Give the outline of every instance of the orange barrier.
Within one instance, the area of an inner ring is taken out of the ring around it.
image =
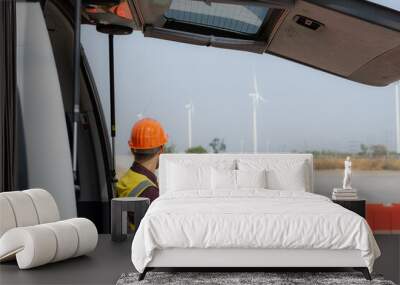
[[[366,217],[367,221],[371,228],[374,233],[383,234],[400,234],[400,203],[392,204],[387,205],[383,204],[367,204]]]
[[[392,211],[392,232],[398,234],[400,234],[400,203],[396,203],[398,204],[393,204],[394,208]]]

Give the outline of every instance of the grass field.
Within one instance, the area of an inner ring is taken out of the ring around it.
[[[391,170],[400,171],[400,159],[393,158],[389,157],[378,158],[352,157],[352,168],[355,170]],[[314,156],[314,168],[318,170],[340,169],[344,169],[344,163],[345,157],[321,156]]]

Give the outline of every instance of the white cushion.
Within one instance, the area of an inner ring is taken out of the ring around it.
[[[54,262],[85,254],[91,251],[96,247],[98,239],[98,235],[96,227],[90,220],[82,218],[78,218],[62,221],[56,221],[60,218],[58,208],[51,194],[42,189],[29,189],[31,190],[7,192],[0,193],[0,261],[4,261],[17,258],[18,266],[22,269],[26,269],[42,265],[50,262]]]
[[[205,166],[186,165],[171,163],[170,162],[168,172],[168,182],[167,186],[169,191],[182,191],[192,189],[211,189],[211,167]]]
[[[25,226],[29,226],[38,224],[39,222],[38,216],[33,202],[29,195],[21,191],[14,191],[10,192],[4,192],[0,194],[0,195],[4,197],[9,201],[14,213],[17,227]]]
[[[238,170],[236,171],[237,177],[237,186],[239,189],[244,188],[267,188],[267,171],[264,169],[260,170]]]
[[[236,169],[236,160],[224,157],[215,156],[211,157],[206,154],[186,154],[182,155],[164,154],[160,158],[160,194],[170,191],[178,191],[200,189],[211,190],[212,187],[211,182],[211,168],[222,169]],[[183,177],[186,175],[190,175],[187,177]]]
[[[23,193],[28,194],[34,203],[34,204],[39,221],[39,224],[54,222],[60,219],[59,211],[56,203],[54,199],[50,193],[45,190],[41,189],[30,189],[22,191]]]
[[[236,174],[236,170],[224,169],[220,169],[212,168],[211,174],[212,188],[214,190],[222,189],[229,190],[235,190],[237,187]]]
[[[55,255],[57,250],[57,240],[52,230],[42,225],[35,225],[37,226],[21,227],[17,227],[6,232],[0,239],[0,261],[4,259],[8,260],[12,257],[16,256],[17,262],[20,269],[26,269],[42,265],[51,262]]]
[[[17,227],[6,232],[0,239],[0,261],[8,260],[16,256],[17,262],[20,269],[26,269],[36,267],[44,264],[82,255],[94,250],[97,244],[98,238],[97,230],[94,224],[89,220],[82,218],[74,218],[68,220],[26,227]]]
[[[57,221],[60,219],[58,208],[54,199],[48,191],[41,189],[28,189],[30,190],[5,192],[0,193],[0,210],[2,218],[0,222],[0,236],[10,229],[15,227],[28,226]]]
[[[16,221],[13,210],[9,201],[4,196],[0,195],[0,237],[7,231],[10,229],[14,228],[17,226]]]
[[[159,180],[160,196],[170,190],[168,186],[172,185],[169,173],[171,163],[174,163],[186,166],[190,165],[211,167],[219,169],[233,169],[248,170],[257,169],[259,170],[266,169],[270,171],[274,170],[275,173],[269,172],[267,178],[272,175],[270,184],[276,188],[286,188],[285,190],[313,191],[313,181],[312,154],[164,154],[160,156]],[[293,185],[285,185],[285,179],[293,179],[291,171],[286,171],[285,168],[293,168],[293,165],[304,165],[304,177],[301,178],[305,185],[296,185],[301,183],[288,183]],[[276,176],[282,176],[278,182]],[[290,166],[285,166],[286,163]],[[237,167],[239,163],[241,166]],[[191,187],[192,190],[196,190]]]
[[[268,188],[279,190],[304,191],[306,191],[307,187],[307,183],[305,173],[305,163],[299,163],[285,169],[281,170],[275,169],[267,172],[268,182]]]
[[[79,242],[79,238],[78,233],[71,224],[64,221],[59,221],[57,222],[44,224],[43,226],[49,228],[53,233],[56,237],[57,243],[57,249],[54,257],[50,262],[55,262],[73,257],[77,251]]]
[[[269,189],[278,190],[305,191],[310,188],[307,179],[309,170],[304,160],[282,159],[238,159],[238,170],[260,170],[267,169],[267,188]]]
[[[89,220],[85,218],[74,218],[67,220],[63,221],[63,222],[71,224],[75,229],[78,233],[79,239],[78,247],[74,255],[74,257],[82,255],[94,250],[96,248],[98,240],[98,233],[96,228],[94,224]]]

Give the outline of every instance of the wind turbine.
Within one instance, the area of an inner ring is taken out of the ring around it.
[[[257,154],[258,148],[257,127],[257,107],[260,102],[260,101],[265,102],[265,99],[259,94],[257,80],[255,72],[253,72],[253,81],[254,93],[249,93],[249,96],[252,97],[253,113],[252,120],[253,118],[253,152]]]
[[[396,85],[395,105],[396,111],[396,152],[400,154],[400,81],[398,81]]]
[[[192,114],[194,110],[194,107],[192,103],[190,101],[190,103],[185,105],[186,110],[187,108],[188,116],[188,148],[191,148],[192,146]]]

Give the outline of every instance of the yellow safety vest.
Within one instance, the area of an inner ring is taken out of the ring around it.
[[[152,186],[156,187],[158,186],[149,179],[149,178],[142,174],[140,174],[129,169],[118,181],[116,185],[117,195],[119,197],[139,197],[148,187]]]

